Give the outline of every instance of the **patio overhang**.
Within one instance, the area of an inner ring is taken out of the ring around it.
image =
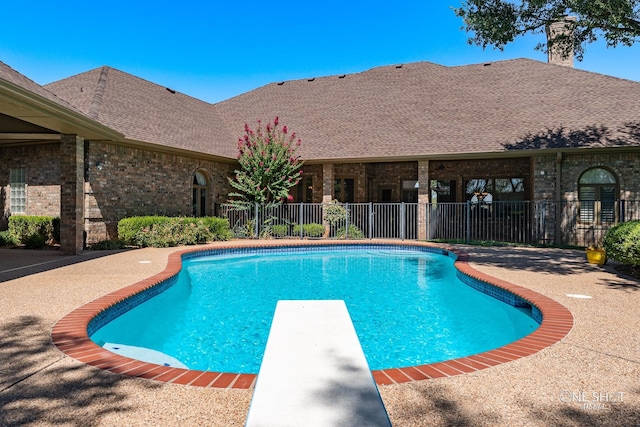
[[[110,140],[123,138],[122,134],[103,125],[71,107],[61,100],[57,102],[44,96],[35,93],[19,85],[0,79],[0,143],[10,143],[55,140],[55,134],[68,134],[79,135],[86,139]]]
[[[58,160],[60,167],[60,236],[61,254],[81,254],[83,249],[84,211],[83,197],[84,179],[84,143],[86,139],[97,140],[107,140],[122,139],[123,135],[101,124],[80,112],[33,82],[14,76],[18,83],[0,78],[0,148],[4,148],[55,143],[60,145],[60,155]]]

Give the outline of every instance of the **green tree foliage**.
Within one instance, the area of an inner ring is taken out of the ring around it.
[[[463,19],[465,31],[474,33],[469,39],[469,43],[484,47],[491,46],[501,49],[517,37],[529,33],[533,34],[545,32],[547,26],[567,16],[575,17],[575,21],[572,25],[574,34],[573,38],[558,36],[546,43],[540,43],[535,49],[545,51],[554,44],[566,55],[573,50],[578,60],[582,59],[586,45],[600,38],[604,39],[610,48],[620,45],[631,46],[640,38],[640,0],[542,0],[520,1],[494,0],[462,0],[461,8],[454,8],[455,14]]]
[[[286,126],[281,127],[277,116],[273,123],[269,123],[263,128],[260,120],[255,131],[245,124],[245,135],[238,140],[238,160],[242,169],[235,170],[235,178],[229,180],[231,186],[238,191],[228,194],[233,198],[231,203],[239,207],[243,207],[250,203],[256,203],[268,205],[280,203],[286,200],[292,200],[289,194],[290,189],[298,183],[301,178],[303,162],[295,152],[301,143],[295,132],[289,132]]]

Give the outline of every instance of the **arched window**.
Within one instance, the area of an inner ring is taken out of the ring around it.
[[[601,224],[599,223],[612,223],[616,221],[615,212],[615,203],[619,194],[617,177],[611,172],[603,168],[593,168],[584,172],[579,179],[579,190],[578,195],[580,203],[580,218],[581,222]]]
[[[194,217],[199,217],[207,215],[208,197],[208,188],[206,176],[200,171],[196,171],[193,177],[193,183],[192,190],[193,188],[192,204],[193,210],[192,212]]]

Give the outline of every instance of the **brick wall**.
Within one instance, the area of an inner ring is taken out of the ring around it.
[[[117,238],[117,222],[124,217],[147,215],[192,216],[192,187],[194,171],[201,170],[207,178],[209,184],[208,205],[208,214],[214,215],[214,204],[226,201],[226,197],[230,190],[227,177],[233,175],[234,165],[225,163],[201,160],[177,155],[154,152],[111,144],[90,142],[85,151],[85,223],[86,239],[88,244],[106,239]]]
[[[640,153],[636,152],[624,152],[620,153],[603,153],[590,155],[582,154],[569,154],[564,156],[562,164],[562,181],[563,197],[567,200],[577,200],[578,196],[578,182],[582,173],[588,169],[595,167],[602,167],[608,169],[614,173],[619,181],[620,191],[619,198],[626,200],[640,200]]]
[[[538,156],[532,159],[534,172],[533,177],[533,199],[538,200],[556,200],[556,155]]]
[[[578,154],[564,154],[562,158],[562,198],[569,201],[578,199],[578,182],[582,173],[591,168],[598,167],[603,167],[613,172],[619,180],[620,191],[619,198],[623,200],[640,200],[640,153],[635,152],[624,152],[620,153]],[[534,200],[555,200],[556,166],[556,154],[544,156],[538,156],[533,159],[535,173]]]
[[[59,166],[55,159],[59,158],[60,149],[59,144],[41,144],[18,147],[0,147],[0,212],[3,219],[0,223],[0,229],[6,229],[6,218],[10,212],[9,199],[9,179],[10,181],[9,170],[13,168],[25,168],[25,175],[27,199],[26,203],[27,215],[60,216],[60,171]]]
[[[366,202],[366,178],[367,176],[365,163],[350,163],[348,164],[334,164],[334,178],[350,178],[354,179],[354,184],[355,188],[354,199],[354,203],[361,203]]]
[[[372,178],[370,182],[372,187],[369,192],[373,202],[379,202],[381,195],[381,189],[391,189],[391,202],[400,202],[402,199],[402,181],[418,181],[418,162],[414,162],[386,163],[374,163],[369,166],[369,173]]]

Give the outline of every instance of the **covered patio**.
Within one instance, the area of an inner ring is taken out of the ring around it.
[[[85,172],[84,139],[109,140],[123,136],[100,124],[43,88],[0,63],[0,145],[0,149],[5,147],[20,148],[21,158],[6,158],[6,167],[14,174],[4,173],[5,180],[12,177],[14,187],[20,187],[25,194],[27,185],[31,191],[38,192],[37,187],[42,187],[41,196],[47,199],[39,213],[37,209],[30,209],[30,215],[49,215],[57,211],[61,221],[61,254],[80,254],[84,246],[84,176]],[[41,159],[40,168],[37,181],[25,179],[24,167],[34,153],[29,148],[36,147],[47,146],[48,157]],[[6,223],[8,207],[1,206],[3,216],[0,220]],[[0,187],[11,188],[11,182],[0,181]],[[51,193],[52,187],[60,190]],[[20,191],[16,188],[9,191]]]

